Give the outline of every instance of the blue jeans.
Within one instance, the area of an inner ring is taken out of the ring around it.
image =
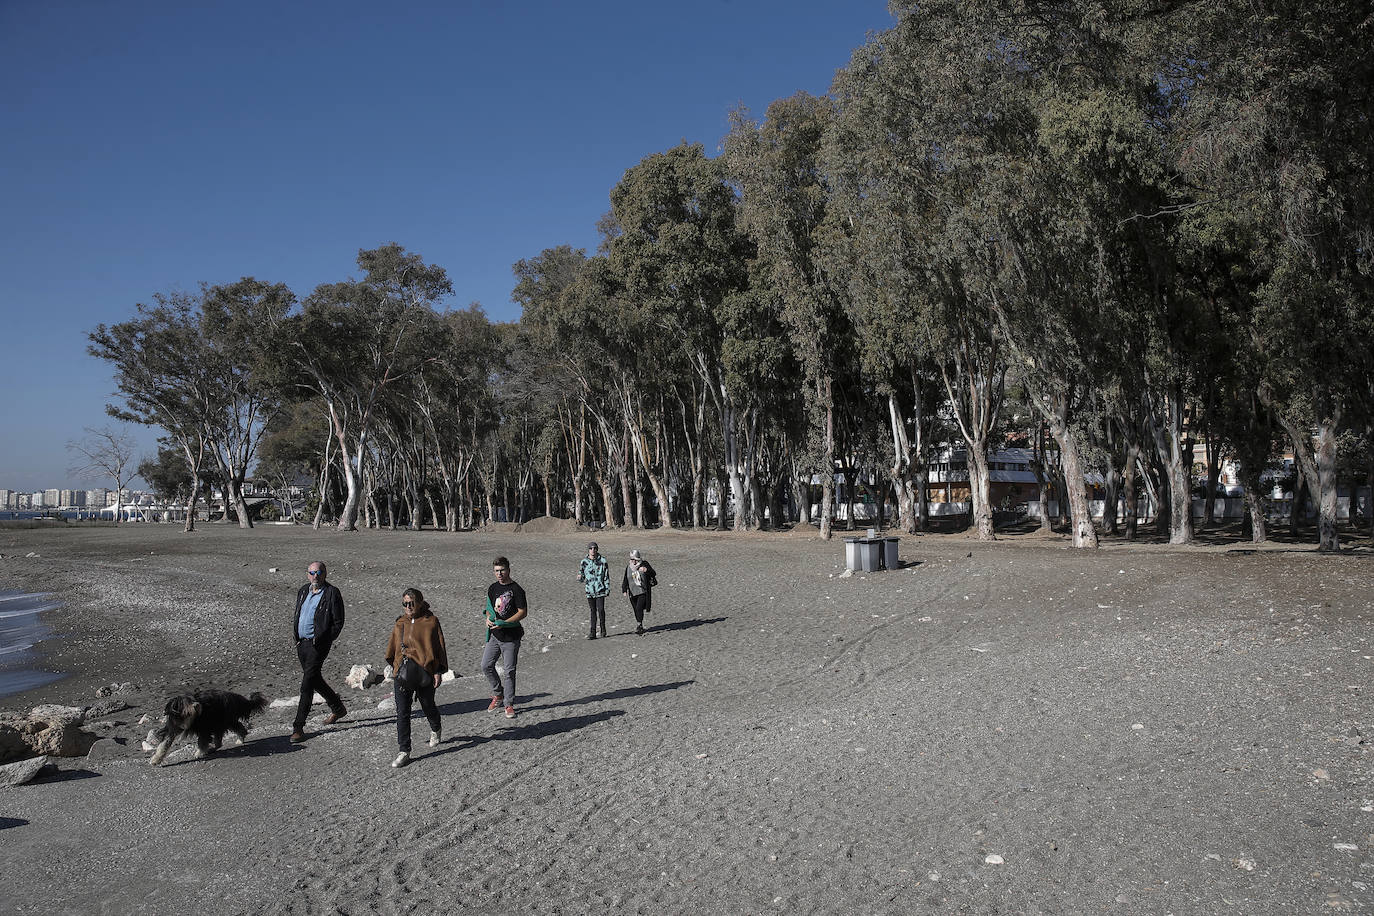
[[[514,706],[516,683],[516,669],[521,640],[502,641],[493,637],[485,645],[480,664],[481,670],[485,675],[491,688],[492,695],[502,694],[506,706]],[[501,660],[504,673],[498,677],[495,666],[498,656]]]

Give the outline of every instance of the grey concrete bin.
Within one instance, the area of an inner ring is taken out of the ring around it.
[[[860,568],[865,572],[877,572],[881,567],[882,539],[859,539]]]
[[[881,539],[883,543],[883,566],[889,570],[895,570],[900,568],[899,554],[899,537],[892,536]]]
[[[860,569],[859,546],[860,539],[856,537],[847,537],[844,539],[845,545],[845,568],[852,571]]]

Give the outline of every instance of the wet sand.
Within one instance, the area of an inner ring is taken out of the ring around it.
[[[89,706],[102,685],[134,682],[127,709],[94,724],[108,739],[34,784],[0,790],[0,911],[20,913],[392,913],[443,910],[488,913],[1305,913],[1367,910],[1374,902],[1374,790],[1370,774],[1370,555],[1113,545],[1091,554],[1066,549],[1061,539],[1019,538],[984,545],[954,535],[902,539],[903,570],[842,578],[843,544],[809,536],[598,532],[616,582],[627,551],[639,546],[659,572],[650,633],[640,638],[617,588],[607,602],[612,638],[586,642],[586,604],[575,576],[586,533],[328,532],[132,526],[62,530],[0,530],[0,589],[54,592],[66,605],[45,620],[57,633],[41,659],[67,678],[1,699],[0,708],[18,712],[44,701]],[[348,606],[347,626],[325,669],[351,709],[345,721],[324,729],[319,705],[305,745],[288,744],[291,710],[269,710],[256,720],[248,742],[199,761],[183,746],[158,770],[147,766],[137,719],[187,687],[212,686],[290,697],[300,682],[289,633],[293,594],[313,558],[325,558]],[[419,718],[413,764],[394,771],[394,716],[375,707],[390,692],[342,687],[350,664],[378,663],[404,587],[422,587],[443,623],[459,679],[439,690],[445,741],[431,750]],[[503,553],[531,597],[515,720],[486,712],[488,688],[476,668],[490,559]]]

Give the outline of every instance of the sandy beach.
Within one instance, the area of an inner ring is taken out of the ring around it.
[[[1370,775],[1371,555],[1368,549],[1327,557],[1305,548],[1119,546],[1078,553],[1058,539],[1015,538],[987,544],[952,535],[902,539],[902,570],[842,577],[844,544],[807,535],[598,532],[616,584],[628,549],[638,546],[659,572],[649,633],[640,638],[617,587],[607,602],[612,638],[586,642],[587,610],[575,572],[589,535],[575,532],[321,532],[289,528],[145,527],[0,531],[0,587],[60,597],[40,664],[67,676],[0,701],[12,713],[46,702],[90,706],[101,686],[130,682],[129,707],[87,725],[106,739],[29,785],[0,789],[0,912],[13,913],[796,913],[1275,913],[1366,911],[1374,905],[1374,788]],[[288,744],[291,710],[271,708],[255,720],[248,742],[199,761],[182,745],[157,769],[138,745],[167,696],[202,685],[292,697],[300,674],[288,636],[294,592],[314,558],[324,559],[347,604],[347,626],[324,671],[349,704],[348,718],[325,729],[318,705],[305,744]],[[407,586],[422,587],[444,626],[458,679],[439,690],[445,741],[431,750],[420,718],[413,764],[394,771],[394,715],[376,708],[390,688],[344,689],[351,664],[378,663]],[[531,600],[515,720],[486,712],[488,688],[477,670],[483,596],[494,555],[506,554]]]

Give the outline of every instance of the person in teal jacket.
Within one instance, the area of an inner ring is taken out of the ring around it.
[[[589,607],[590,618],[588,639],[597,639],[598,623],[601,637],[606,637],[605,600],[610,588],[610,577],[608,563],[599,553],[598,544],[594,541],[587,544],[587,556],[581,560],[578,578],[583,584]]]

